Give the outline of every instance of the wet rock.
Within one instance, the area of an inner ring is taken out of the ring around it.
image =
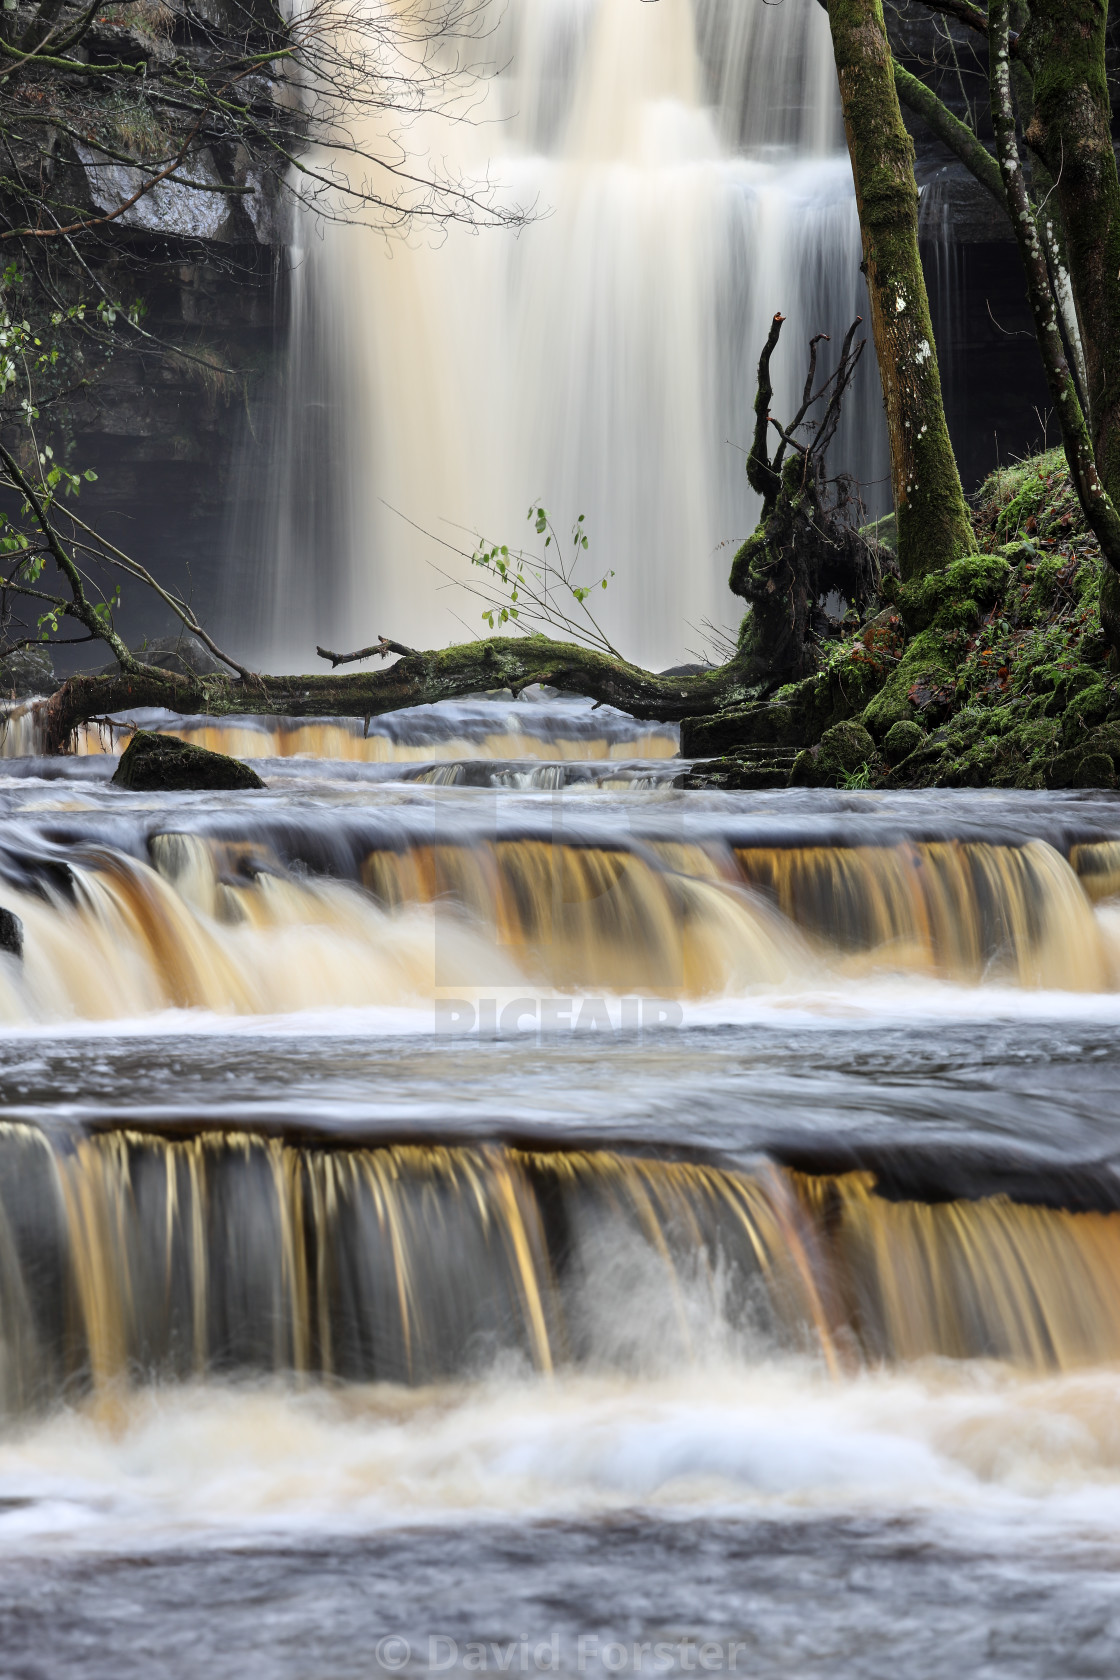
[[[260,788],[265,785],[253,770],[239,760],[186,743],[173,736],[137,730],[123,755],[113,779],[115,785],[135,791],[215,790]]]
[[[732,791],[783,788],[789,785],[790,772],[796,756],[796,750],[763,746],[727,756],[710,759],[691,766],[676,784],[688,789],[711,791]]]
[[[0,950],[18,958],[23,958],[24,932],[21,919],[8,909],[0,907]]]
[[[186,632],[180,634],[156,639],[135,650],[134,655],[138,662],[186,676],[191,676],[228,673],[227,668],[216,658],[199,638]]]
[[[0,695],[24,698],[32,695],[52,693],[58,684],[49,652],[44,646],[15,650],[0,662]]]

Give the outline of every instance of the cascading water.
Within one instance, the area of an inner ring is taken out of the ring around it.
[[[1116,1673],[1120,1316],[1120,804],[1103,792],[695,792],[676,729],[543,691],[480,695],[373,719],[193,717],[141,710],[87,725],[66,757],[45,757],[47,701],[6,708],[0,773],[0,1671],[37,1680],[381,1680],[388,1674],[748,1675],[798,1680],[1055,1680]],[[705,0],[520,0],[506,13],[480,12],[478,41],[498,68],[463,123],[412,137],[550,210],[522,233],[385,246],[361,228],[297,229],[290,426],[277,462],[258,648],[302,667],[315,641],[460,635],[418,538],[382,501],[458,541],[456,521],[511,537],[529,494],[589,519],[595,555],[616,569],[605,617],[627,651],[655,663],[681,655],[689,622],[732,617],[724,539],[744,534],[753,512],[741,466],[758,346],[775,307],[792,316],[790,339],[844,326],[858,307],[857,242],[821,8]],[[110,782],[122,746],[141,727],[252,758],[265,786],[238,793],[140,792]],[[875,478],[873,370],[866,367],[835,462]],[[780,367],[780,403],[800,372],[793,354]]]
[[[1111,1207],[1073,1213],[994,1198],[931,1205],[882,1198],[873,1173],[810,1177],[761,1163],[750,1172],[601,1151],[545,1152],[494,1147],[295,1145],[273,1137],[216,1131],[181,1140],[135,1130],[100,1131],[60,1149],[28,1126],[0,1126],[0,1303],[0,1405],[16,1411],[50,1404],[69,1382],[106,1396],[127,1383],[260,1372],[420,1385],[477,1371],[506,1355],[545,1375],[571,1366],[649,1370],[732,1349],[801,1352],[835,1377],[873,1361],[994,1356],[1037,1371],[1066,1370],[1120,1357],[1120,1213]],[[644,1304],[640,1324],[619,1312],[618,1279]]]
[[[632,0],[520,0],[506,13],[483,16],[493,35],[473,48],[497,73],[462,88],[458,123],[428,117],[409,130],[409,142],[471,181],[492,180],[503,200],[532,208],[534,219],[518,236],[453,227],[390,242],[367,228],[300,221],[293,233],[288,404],[273,467],[274,528],[258,538],[260,562],[241,571],[237,632],[271,668],[304,668],[315,643],[352,646],[379,631],[424,647],[461,639],[480,624],[477,602],[442,578],[469,579],[470,566],[444,545],[471,552],[476,534],[520,547],[530,498],[546,503],[562,529],[583,512],[591,540],[588,567],[615,571],[598,617],[626,655],[658,667],[705,643],[704,620],[733,627],[741,615],[725,584],[733,548],[752,528],[758,506],[744,475],[758,354],[775,310],[790,318],[777,373],[776,412],[788,409],[803,377],[803,341],[821,329],[838,337],[865,307],[850,169],[840,139],[827,19],[813,0],[786,0],[781,17],[723,0],[668,0],[642,9]],[[862,482],[870,514],[882,511],[886,469],[875,368],[866,358],[833,457]]]
[[[749,1572],[757,1673],[785,1680],[789,1640],[840,1641],[845,1676],[878,1680],[898,1621],[936,1680],[942,1644],[999,1624],[1009,1656],[987,1666],[1001,1680],[1055,1680],[1066,1641],[1091,1637],[1114,1588],[1093,1561],[1115,1531],[1120,1182],[1114,1120],[1120,987],[1120,811],[1111,796],[683,791],[675,731],[546,694],[452,702],[378,720],[123,717],[91,726],[70,758],[7,757],[0,789],[0,1597],[5,1660],[81,1680],[170,1675],[261,1673],[366,1677],[407,1646],[413,1673],[489,1671],[552,1672],[620,1672],[585,1643],[626,1601],[626,1673],[689,1673],[700,1648],[731,1655],[716,1624]],[[125,792],[108,779],[136,724],[252,754],[266,787],[238,794]],[[35,708],[11,720],[9,749],[35,745]],[[838,1558],[853,1577],[874,1566],[875,1594],[834,1586]],[[790,1628],[789,1568],[815,1584]],[[1024,1577],[1040,1624],[1021,1630]],[[930,1583],[945,1579],[945,1610],[930,1617]],[[964,1546],[973,1601],[959,1597]]]

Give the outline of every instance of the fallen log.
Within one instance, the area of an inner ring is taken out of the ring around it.
[[[534,683],[613,706],[638,718],[670,722],[746,704],[762,691],[752,668],[739,658],[701,674],[657,675],[598,651],[539,636],[495,638],[445,649],[407,654],[385,669],[351,675],[260,676],[251,683],[218,674],[189,678],[150,667],[138,674],[71,678],[52,697],[48,706],[47,751],[69,752],[75,730],[92,719],[144,707],[163,707],[186,714],[313,717],[340,716],[369,718],[401,709],[507,687],[516,695]]]

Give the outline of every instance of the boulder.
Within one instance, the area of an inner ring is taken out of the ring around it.
[[[821,738],[817,769],[849,773],[868,763],[875,757],[875,743],[866,728],[856,720],[848,720],[837,724],[825,731]]]
[[[0,697],[11,696],[20,699],[39,694],[51,694],[58,685],[49,652],[44,646],[14,650],[0,662]]]
[[[817,747],[803,751],[795,758],[790,777],[790,784],[823,787],[843,787],[850,784],[850,778],[867,767],[869,772],[877,758],[875,743],[867,729],[856,720],[845,720],[825,730]]]
[[[0,950],[18,958],[23,958],[24,930],[22,920],[8,909],[0,907]]]
[[[261,788],[265,785],[250,767],[238,760],[182,741],[173,736],[142,730],[135,733],[123,755],[113,779],[115,785],[135,791],[222,790]]]
[[[156,639],[133,651],[138,662],[189,677],[214,674],[228,674],[228,668],[219,661],[198,637],[184,630],[179,634]]]
[[[884,737],[882,745],[883,754],[889,764],[893,766],[900,763],[918,748],[926,737],[921,727],[915,722],[908,720],[900,720],[891,726]]]

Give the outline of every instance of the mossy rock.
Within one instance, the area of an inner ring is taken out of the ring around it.
[[[796,705],[755,703],[747,706],[703,716],[684,718],[681,724],[680,750],[683,757],[722,757],[739,749],[756,746],[801,746],[804,741],[804,726]]]
[[[803,752],[795,759],[790,778],[792,784],[839,787],[847,785],[853,776],[870,767],[877,757],[874,741],[868,731],[857,720],[849,719],[836,724],[824,732],[816,750]]]
[[[112,779],[115,785],[134,791],[237,790],[265,787],[264,783],[249,766],[236,759],[184,742],[173,736],[142,730],[135,732]]]
[[[1117,787],[1117,777],[1112,757],[1100,749],[1087,751],[1082,747],[1058,755],[1048,767],[1046,781],[1050,788],[1102,788],[1111,789]]]
[[[918,749],[926,737],[921,727],[914,721],[903,719],[893,724],[886,733],[882,745],[883,755],[889,764],[895,765],[900,763]]]
[[[864,726],[855,720],[848,720],[839,723],[826,730],[821,739],[818,763],[846,772],[851,772],[870,762],[875,756],[876,750],[874,741]]]
[[[899,593],[898,603],[907,629],[914,634],[932,627],[942,630],[975,628],[982,616],[999,598],[1005,588],[1012,569],[1009,559],[1003,553],[967,555],[941,570],[909,582]]]
[[[1120,711],[1115,691],[1111,685],[1101,680],[1099,673],[1088,667],[1079,667],[1069,675],[1066,684],[1056,687],[1055,695],[1061,694],[1067,698],[1067,703],[1062,710],[1062,740],[1072,748],[1087,730],[1097,727]]]
[[[1082,788],[1101,788],[1114,789],[1117,785],[1117,778],[1112,759],[1103,752],[1088,753],[1080,760],[1072,786]]]

